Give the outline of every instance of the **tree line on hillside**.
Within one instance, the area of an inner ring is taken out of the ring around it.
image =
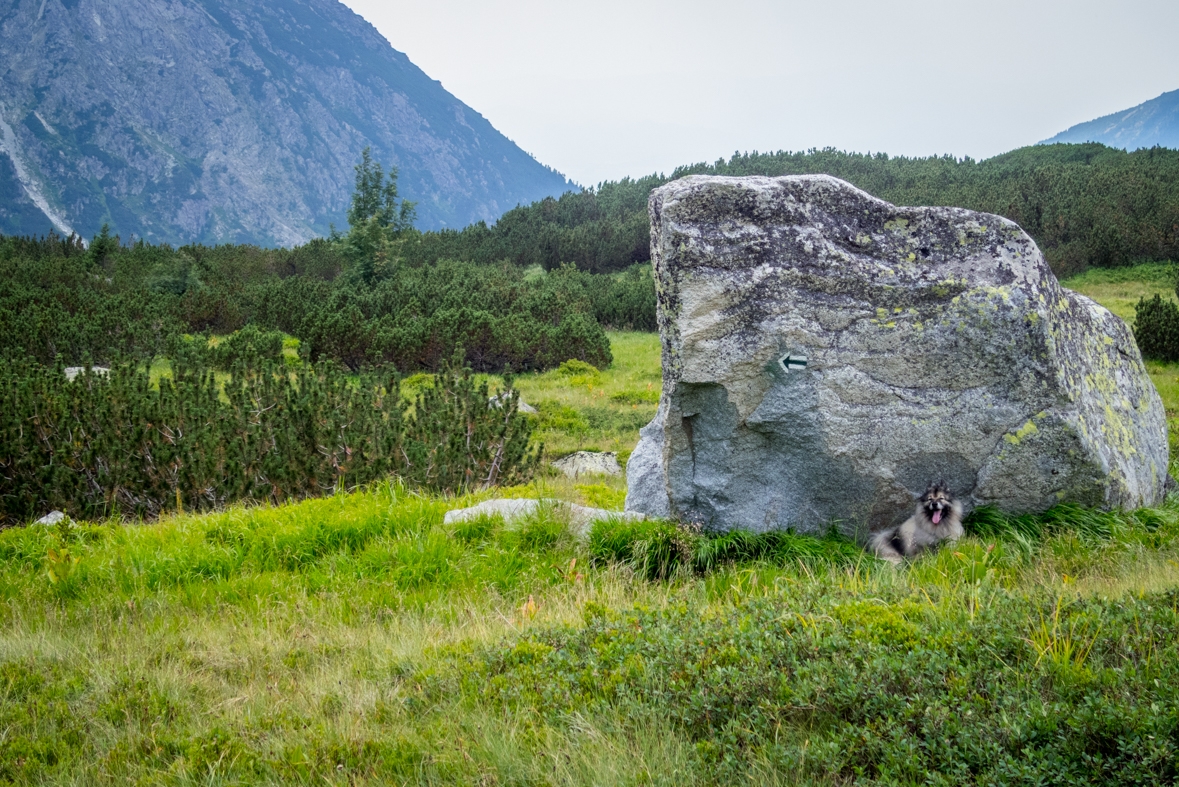
[[[679,177],[696,174],[739,176],[760,175],[829,174],[848,181],[875,196],[901,206],[948,205],[999,214],[1019,223],[1035,240],[1058,276],[1069,276],[1090,266],[1107,267],[1179,257],[1179,151],[1160,148],[1127,152],[1091,143],[1079,145],[1062,144],[1026,147],[983,161],[950,157],[911,158],[841,152],[832,149],[792,152],[735,154],[729,160],[681,167],[667,177],[660,175],[602,183],[597,188],[550,198],[509,211],[492,227],[479,223],[458,231],[407,233],[404,249],[405,258],[417,264],[447,258],[486,262],[508,259],[523,265],[539,264],[550,270],[565,262],[594,273],[617,271],[649,259],[648,196],[653,189]]]
[[[292,249],[263,249],[247,246],[156,246],[140,241],[126,246],[98,239],[87,251],[78,240],[51,235],[39,239],[0,237],[0,333],[9,338],[0,346],[0,355],[14,359],[30,356],[48,365],[60,354],[68,365],[127,357],[146,359],[165,353],[178,334],[229,335],[249,324],[266,331],[281,331],[298,338],[309,360],[329,359],[355,370],[364,366],[390,362],[402,371],[435,370],[459,345],[467,350],[467,362],[478,371],[546,369],[574,357],[601,367],[610,363],[610,351],[603,327],[655,330],[655,286],[649,274],[637,269],[607,276],[589,274],[568,266],[534,277],[512,263],[481,264],[450,260],[415,266],[400,264],[366,282],[331,242],[319,239]]]

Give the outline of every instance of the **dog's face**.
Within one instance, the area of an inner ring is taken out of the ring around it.
[[[948,488],[942,483],[937,483],[931,485],[922,496],[920,500],[921,511],[928,522],[933,526],[937,526],[951,516],[953,509],[953,498]]]

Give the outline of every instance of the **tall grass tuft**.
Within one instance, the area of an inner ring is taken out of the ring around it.
[[[1130,512],[1117,510],[1107,511],[1086,508],[1066,502],[1042,512],[1017,515],[1005,513],[992,506],[983,506],[970,513],[964,520],[964,526],[968,534],[983,538],[1013,538],[1036,541],[1067,532],[1075,533],[1080,538],[1091,541],[1109,540],[1120,531],[1129,528],[1140,527],[1148,531],[1158,529],[1163,523],[1163,517],[1154,509],[1140,509]]]
[[[742,562],[763,561],[778,565],[786,565],[800,562],[807,565],[824,564],[838,566],[852,565],[863,558],[863,550],[832,527],[821,537],[797,534],[791,529],[755,533],[744,530],[737,530],[711,535],[700,540],[694,555],[695,568],[701,572],[707,572],[726,562]]]
[[[737,529],[726,532],[705,532],[695,527],[663,520],[629,521],[618,517],[598,522],[591,532],[589,547],[592,556],[598,561],[613,561],[631,564],[641,576],[651,579],[665,579],[680,570],[700,574],[706,574],[728,563],[761,562],[782,566],[800,563],[809,566],[848,566],[862,559],[863,551],[833,528],[821,537],[797,534],[792,529],[767,531],[758,533]]]

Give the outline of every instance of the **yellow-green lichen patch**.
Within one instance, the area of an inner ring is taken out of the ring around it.
[[[1024,439],[1031,435],[1038,433],[1039,429],[1030,419],[1018,430],[1013,434],[1004,435],[1004,440],[1010,444],[1017,445]]]

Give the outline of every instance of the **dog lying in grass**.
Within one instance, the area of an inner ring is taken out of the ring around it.
[[[960,502],[954,498],[944,481],[931,483],[923,495],[919,498],[914,515],[900,525],[874,535],[870,545],[877,556],[898,566],[904,558],[914,557],[926,549],[934,547],[944,541],[954,542],[964,535],[962,522],[963,508]]]

